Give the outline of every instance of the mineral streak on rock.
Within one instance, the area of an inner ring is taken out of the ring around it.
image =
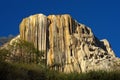
[[[108,59],[118,61],[118,59],[116,58],[114,53],[110,46],[109,42],[106,40],[99,41],[92,32],[90,28],[85,26],[85,25],[79,23],[75,20],[69,15],[68,14],[60,15],[52,15],[46,16],[42,14],[36,14],[24,19],[23,20],[20,25],[20,38],[27,41],[34,43],[35,47],[39,49],[41,51],[43,50],[47,52],[47,65],[50,67],[54,67],[54,68],[64,72],[75,72],[73,71],[80,72],[85,72],[89,70],[99,70],[108,68],[112,69],[113,62],[108,61],[110,60]]]
[[[37,49],[37,47],[38,45],[38,49],[41,51],[47,50],[46,49],[46,33],[47,23],[48,25],[47,21],[47,17],[45,15],[41,14],[36,14],[38,15],[34,15],[24,19],[23,20],[20,25],[20,35],[21,39],[34,43],[34,44]]]

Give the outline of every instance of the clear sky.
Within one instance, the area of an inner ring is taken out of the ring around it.
[[[119,58],[120,56],[120,0],[0,0],[0,36],[7,36],[10,34],[16,35],[19,34],[19,24],[23,18],[27,17],[34,14],[41,13],[46,14],[44,15],[55,14],[69,14],[75,19],[79,22],[84,24],[90,27],[94,33],[99,39],[103,39],[106,38],[111,44],[114,51]]]

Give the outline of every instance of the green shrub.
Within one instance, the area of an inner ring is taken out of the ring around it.
[[[103,71],[92,71],[85,73],[80,73],[82,74],[76,73],[71,73],[67,74],[65,73],[52,70],[46,69],[43,67],[41,67],[41,65],[32,64],[14,63],[0,62],[0,80],[120,80],[120,71],[113,71],[109,72]]]
[[[0,62],[0,80],[45,80],[46,77],[44,69],[43,70],[40,66],[33,64],[35,65],[31,64],[21,64],[15,63],[13,64],[4,62]]]

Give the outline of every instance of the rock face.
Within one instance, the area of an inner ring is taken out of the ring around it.
[[[20,35],[21,39],[34,43],[35,47],[37,48],[41,51],[42,50],[46,50],[46,29],[48,24],[47,19],[47,17],[46,16],[42,14],[38,14],[38,15],[31,16],[28,18],[23,19],[23,20],[20,25]]]
[[[68,14],[60,15],[52,15],[46,16],[42,14],[35,14],[37,15],[33,15],[24,19],[23,20],[20,25],[20,38],[27,41],[34,43],[35,47],[39,49],[41,51],[46,51],[47,65],[51,68],[58,69],[59,71],[68,72],[75,72],[73,71],[80,72],[86,72],[90,70],[112,70],[116,62],[116,66],[117,68],[120,64],[120,60],[117,58],[116,58],[114,53],[110,46],[109,42],[106,39],[99,41],[92,32],[90,28],[85,26],[85,25],[79,23],[75,20],[69,15]]]

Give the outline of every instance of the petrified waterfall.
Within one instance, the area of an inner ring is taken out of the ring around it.
[[[119,62],[118,61],[120,60],[116,58],[114,53],[110,46],[109,42],[105,39],[100,41],[95,37],[90,28],[85,26],[85,25],[79,23],[75,20],[69,15],[68,14],[60,15],[52,15],[46,16],[42,14],[35,14],[37,15],[33,15],[22,20],[22,21],[20,25],[20,38],[27,41],[32,42],[35,46],[37,48],[41,51],[46,51],[47,56],[47,64],[50,68],[54,68],[64,72],[75,72],[73,71],[80,72],[85,72],[89,70],[104,70],[113,69],[113,61]]]
[[[19,25],[21,26],[20,29],[20,37],[24,40],[34,43],[35,47],[39,49],[41,51],[45,51],[46,49],[46,31],[47,25],[48,25],[46,16],[42,14],[38,14],[38,15],[31,16],[28,18],[23,19],[22,23]]]

